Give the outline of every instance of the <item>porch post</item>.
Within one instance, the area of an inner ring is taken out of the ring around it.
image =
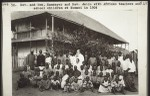
[[[63,55],[64,53],[64,46],[65,42],[64,37],[64,24],[63,27]]]
[[[29,28],[30,32],[30,52],[31,50],[31,20],[30,23],[30,28],[29,26],[30,30]]]
[[[53,42],[54,29],[54,16],[52,16],[52,41],[51,48],[53,53],[53,44],[54,40]]]
[[[46,31],[46,35],[45,46],[47,51],[48,47],[48,45],[47,42],[48,44],[47,40],[48,36],[47,25],[47,19],[46,17],[45,24]]]

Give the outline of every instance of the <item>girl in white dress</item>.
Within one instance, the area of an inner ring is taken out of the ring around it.
[[[98,91],[99,93],[103,92],[101,93],[111,92],[111,84],[107,77],[105,75],[104,80],[102,83],[103,84],[100,84]]]

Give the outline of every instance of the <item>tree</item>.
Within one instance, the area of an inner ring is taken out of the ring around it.
[[[75,34],[76,33],[75,37],[74,38],[72,44],[73,42],[73,45],[76,49],[79,48],[82,50],[87,51],[85,50],[96,51],[108,51],[110,47],[111,48],[112,48],[112,44],[111,46],[107,41],[107,40],[104,39],[106,38],[101,38],[95,39],[95,38],[93,35],[92,37],[86,34],[88,33],[87,29],[83,26],[77,30],[76,30]]]

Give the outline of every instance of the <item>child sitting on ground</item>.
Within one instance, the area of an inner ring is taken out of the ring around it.
[[[93,91],[93,85],[91,81],[90,80],[89,76],[88,75],[85,79],[84,81],[83,79],[82,89],[81,87],[81,92],[85,92],[83,91],[88,90],[90,89],[93,93],[94,89]]]
[[[75,78],[72,84],[71,85],[71,89],[74,91],[78,91],[79,89],[78,78]]]
[[[102,85],[103,79],[104,81],[103,72],[100,72],[97,78],[97,82],[96,82],[98,87],[97,88],[100,86],[101,83]]]
[[[101,93],[111,92],[111,85],[110,81],[109,81],[107,76],[104,77],[104,82],[103,80],[102,84],[100,84],[98,91],[99,93],[103,92]]]
[[[120,92],[124,94],[125,94],[124,91],[125,84],[119,79],[119,76],[117,76],[114,81],[113,81],[111,85],[112,87],[112,91],[115,95],[116,92]]]
[[[111,77],[111,73],[114,71],[111,69],[111,65],[108,64],[108,68],[105,70],[107,74],[108,72]]]
[[[84,65],[81,65],[80,68],[81,75],[83,76],[85,70],[84,69]]]
[[[57,90],[60,88],[60,82],[56,76],[51,80],[51,83],[52,89]]]
[[[71,92],[71,83],[69,82],[69,78],[68,80],[67,78],[66,83],[64,86],[64,90],[62,91],[67,92]]]
[[[17,89],[22,88],[30,84],[28,83],[30,82],[29,79],[25,78],[25,77],[21,72],[20,77],[20,78],[17,82],[17,86],[16,90],[19,90]]]
[[[34,80],[30,81],[32,86],[36,88],[37,87],[39,87],[40,82],[42,78],[41,79],[40,72],[37,72],[33,78],[33,79]]]
[[[122,67],[121,66],[121,62],[117,62],[116,71],[116,73],[122,73],[123,71]]]
[[[88,75],[89,79],[91,79],[91,75],[88,69],[86,68],[83,75],[83,79],[87,79],[86,78]]]
[[[18,91],[18,88],[22,88],[26,86],[30,85],[30,79],[29,79],[31,76],[31,71],[30,73],[28,69],[27,71],[27,66],[24,66],[24,71],[22,73],[21,71],[20,78],[17,82],[17,88],[16,88]]]
[[[58,70],[59,73],[61,73],[60,65],[57,65],[55,71],[54,76]]]
[[[96,70],[94,70],[92,76],[91,75],[91,80],[95,89],[96,88],[98,87],[97,83],[97,79]]]
[[[51,86],[51,82],[49,79],[48,80],[46,75],[44,75],[42,80],[41,80],[39,85],[39,89],[41,92],[45,90],[48,90]]]
[[[49,67],[49,64],[47,63],[46,62],[45,67],[43,70],[43,77],[45,74],[48,78],[51,71]]]
[[[27,69],[27,65],[26,67],[25,65],[24,70],[22,73],[26,79],[29,79],[29,76],[31,76],[31,72],[28,70]]]

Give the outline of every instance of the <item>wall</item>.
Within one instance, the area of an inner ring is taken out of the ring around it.
[[[30,52],[30,46],[30,42],[25,42],[23,43],[19,43],[18,46],[18,66],[22,66],[25,58]],[[46,50],[45,45],[45,41],[35,41],[37,42],[33,42],[31,43],[32,47],[31,49],[35,50],[34,51],[34,54],[38,54],[40,49],[43,51],[43,54]]]

